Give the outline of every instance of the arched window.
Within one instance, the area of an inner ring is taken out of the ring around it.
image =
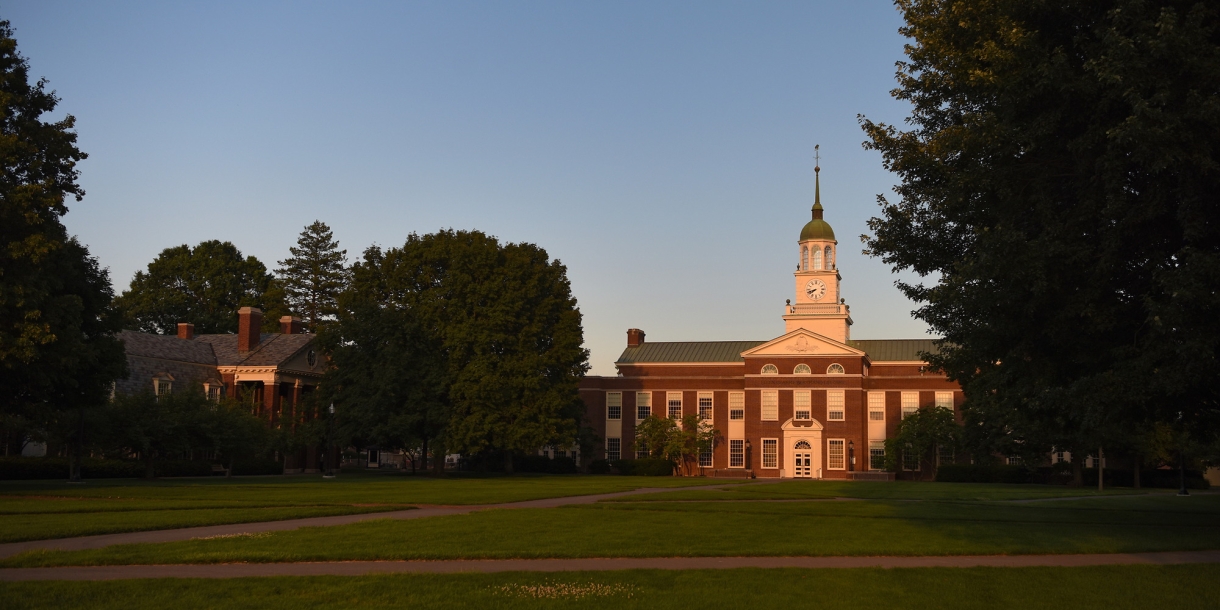
[[[812,448],[809,442],[805,440],[799,440],[794,444],[794,449],[803,450],[809,450]]]
[[[801,270],[808,270],[809,258],[809,253],[807,247],[802,247],[801,262]]]
[[[830,365],[827,369],[827,374],[845,374],[845,370],[843,366],[837,363]]]
[[[811,369],[808,365],[804,364],[799,364],[794,368],[793,374],[802,374],[806,375],[811,374]]]
[[[812,270],[818,270],[822,269],[822,252],[815,247],[812,252],[813,257],[812,262]]]
[[[833,252],[831,246],[825,246],[825,268],[829,270],[834,269],[833,256]]]
[[[768,375],[779,375],[779,370],[775,365],[771,364],[767,364],[762,367],[761,374]]]

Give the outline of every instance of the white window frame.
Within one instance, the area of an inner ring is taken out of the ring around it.
[[[778,421],[779,405],[779,390],[761,390],[761,398],[760,421]]]
[[[683,408],[683,392],[666,392],[666,415],[671,419],[681,419]],[[676,417],[675,414],[675,407],[676,409]]]
[[[885,441],[869,441],[869,470],[884,470],[885,446]]]
[[[709,421],[713,420],[714,404],[714,396],[712,392],[699,392],[697,395],[697,403],[699,416],[702,420]]]
[[[793,397],[794,420],[801,421],[808,421],[812,420],[812,404],[811,391],[807,390],[793,390]]]
[[[606,392],[607,420],[622,420],[622,392]]]
[[[611,437],[606,439],[606,452],[607,460],[612,461],[621,459],[621,450],[622,446],[620,437]]]
[[[765,364],[761,369],[760,374],[765,375],[779,375],[779,370],[777,366],[773,364]]]
[[[868,399],[869,421],[885,421],[885,392],[868,392]]]
[[[636,392],[636,417],[637,421],[641,421],[652,415],[652,406],[651,404],[652,392]]]
[[[712,447],[709,446],[701,449],[698,458],[699,467],[704,468],[713,468],[713,454]]]
[[[729,468],[745,468],[744,439],[731,439],[729,442]]]
[[[822,270],[822,263],[823,255],[821,249],[815,246],[814,248],[811,248],[812,261],[811,262],[813,270]]]
[[[935,392],[935,406],[941,408],[946,408],[950,410],[954,410],[954,401],[953,392]]]
[[[827,408],[827,421],[845,421],[845,390],[833,390],[826,390]]]
[[[159,397],[164,396],[172,393],[173,389],[173,381],[171,378],[163,377],[154,378],[154,396]]]
[[[847,452],[846,439],[827,439],[827,470],[846,470],[847,456]],[[835,450],[837,446],[839,465],[835,466],[836,461]]]
[[[779,469],[778,448],[779,438],[761,438],[762,452],[762,459],[761,468],[766,469]]]
[[[793,374],[796,375],[811,375],[813,370],[806,364],[802,363],[794,367]]]
[[[831,375],[840,375],[845,374],[845,367],[838,363],[832,363],[827,367],[826,374]]]
[[[915,391],[913,392],[905,391],[901,393],[901,418],[903,418],[918,411],[919,405],[919,392]]]
[[[745,402],[745,392],[729,392],[729,419],[735,421],[740,420],[744,420]]]

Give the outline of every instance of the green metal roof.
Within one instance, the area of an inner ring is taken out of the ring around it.
[[[695,362],[717,363],[722,362],[744,362],[741,353],[762,344],[767,341],[714,341],[710,342],[647,342],[637,347],[627,347],[615,364]]]
[[[939,352],[933,339],[894,339],[890,340],[864,340],[848,341],[849,345],[866,352],[872,361],[924,361],[918,354],[924,352],[934,354]]]
[[[832,228],[827,222],[819,218],[815,218],[805,225],[802,230],[800,236],[799,241],[814,240],[820,240],[835,241],[835,236]]]

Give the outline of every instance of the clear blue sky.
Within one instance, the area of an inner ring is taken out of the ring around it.
[[[821,143],[823,204],[840,241],[840,267],[858,338],[912,338],[926,336],[883,262],[862,255],[859,235],[894,181],[875,152],[864,151],[857,116],[900,123],[908,109],[888,96],[904,43],[896,8],[884,1],[854,2],[70,2],[41,0],[6,3],[0,15],[10,20],[35,77],[46,77],[78,122],[81,146],[91,157],[81,165],[85,201],[72,205],[65,222],[108,268],[119,291],[164,248],[211,239],[229,240],[273,269],[305,225],[318,218],[330,225],[352,259],[369,245],[399,246],[409,232],[477,228],[506,240],[535,242],[566,264],[581,310],[594,373],[611,374],[629,326],[642,328],[656,341],[769,339],[782,333],[781,304],[791,298],[798,232],[808,218],[813,195],[813,144]]]

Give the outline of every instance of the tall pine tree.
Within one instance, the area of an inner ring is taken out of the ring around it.
[[[286,302],[292,311],[303,317],[308,329],[314,333],[326,320],[333,320],[338,312],[337,298],[349,282],[349,271],[346,265],[346,250],[339,250],[330,228],[320,221],[316,221],[303,230],[295,247],[290,248],[291,257],[278,262],[281,267],[276,270],[284,288]]]

